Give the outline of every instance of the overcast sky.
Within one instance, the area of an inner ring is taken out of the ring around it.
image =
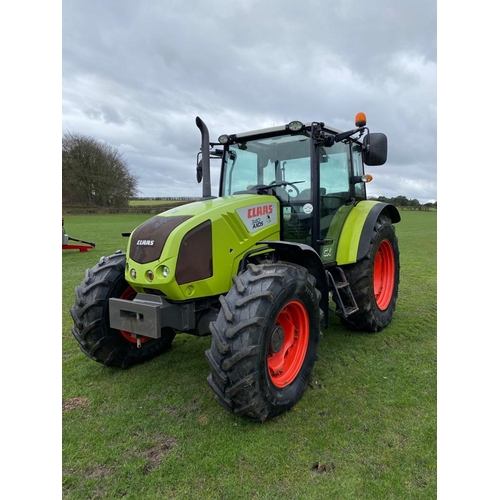
[[[437,51],[436,0],[365,0],[351,1],[245,0],[217,1],[195,0],[114,0],[65,0],[62,4],[62,131],[89,136],[104,141],[121,152],[131,171],[138,179],[139,196],[202,196],[195,175],[196,156],[200,147],[200,133],[194,122],[197,115],[208,125],[212,141],[223,133],[233,133],[287,123],[292,120],[321,121],[343,130],[353,128],[355,113],[365,111],[370,131],[387,133],[389,145],[388,162],[383,166],[368,169],[375,179],[368,185],[368,195],[403,196],[425,202],[437,200],[436,61]],[[217,192],[218,170],[212,167],[213,192]]]

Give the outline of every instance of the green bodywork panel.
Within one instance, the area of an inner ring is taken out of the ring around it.
[[[138,292],[149,293],[153,290],[160,292],[173,301],[182,301],[214,296],[227,293],[232,285],[232,277],[237,274],[240,263],[248,251],[259,247],[258,241],[280,241],[280,202],[272,195],[240,194],[202,200],[169,210],[154,217],[161,218],[174,218],[185,217],[184,221],[174,227],[168,236],[158,259],[145,263],[133,261],[130,253],[134,232],[129,239],[127,249],[127,262],[125,276],[132,288]],[[333,216],[324,239],[328,242],[321,246],[320,255],[323,265],[334,264],[340,265],[356,263],[361,234],[370,211],[380,202],[372,201],[361,201],[355,205],[351,204],[341,206]],[[211,248],[194,248],[195,255],[207,259],[206,254],[211,252],[211,276],[179,284],[176,279],[176,269],[184,238],[189,232],[207,221],[211,223]],[[161,273],[165,265],[169,271],[166,277]],[[132,279],[131,270],[136,271],[136,278]]]
[[[127,250],[127,263],[125,277],[135,291],[156,290],[163,292],[167,299],[174,301],[190,300],[227,293],[232,285],[232,277],[237,274],[240,261],[249,250],[257,247],[256,243],[262,240],[280,240],[280,206],[278,200],[272,195],[245,195],[227,196],[199,201],[168,210],[156,216],[164,218],[184,216],[189,218],[174,228],[169,234],[159,258],[151,262],[141,264],[130,259],[130,249],[133,233],[129,239]],[[195,250],[201,257],[204,252],[212,252],[212,276],[207,278],[178,285],[175,277],[177,262],[183,238],[189,231],[210,220],[212,235],[211,242],[212,248],[200,248]],[[169,272],[167,278],[162,275],[163,266],[168,266]],[[152,272],[154,277],[151,281],[147,279],[148,271]],[[137,272],[136,279],[131,276],[132,268]]]
[[[374,206],[381,203],[376,201],[365,200],[358,203],[349,211],[342,228],[336,252],[336,260],[338,265],[343,265],[357,262],[358,249],[364,225],[367,218]]]

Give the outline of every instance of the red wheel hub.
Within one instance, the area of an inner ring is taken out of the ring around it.
[[[307,311],[304,305],[299,300],[293,300],[285,305],[278,315],[271,336],[267,359],[268,373],[274,385],[280,388],[287,386],[295,380],[303,364],[306,355],[309,339],[309,319]]]
[[[129,285],[120,296],[119,298],[126,300],[132,300],[137,294]],[[127,340],[135,344],[137,344],[138,337],[134,337],[128,332],[121,330],[120,331],[123,337]],[[141,343],[147,342],[151,338],[142,336],[139,338]]]
[[[392,298],[394,287],[395,265],[394,253],[393,248],[389,240],[383,240],[379,246],[375,259],[374,265],[373,276],[374,294],[377,305],[381,310],[385,310],[389,305]]]

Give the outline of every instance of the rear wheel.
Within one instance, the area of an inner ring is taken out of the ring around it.
[[[289,263],[279,262],[256,265],[250,264],[245,272],[233,278],[234,285],[226,296],[220,297],[221,307],[217,320],[211,323],[212,343],[206,354],[211,370],[207,380],[214,392],[216,401],[227,410],[239,416],[243,416],[256,421],[263,421],[283,413],[297,403],[302,396],[315,363],[318,344],[321,335],[320,326],[319,292],[315,287],[315,279],[302,267]]]
[[[398,293],[400,267],[398,242],[394,227],[391,221],[387,216],[381,215],[377,220],[372,233],[369,251],[365,257],[355,264],[342,267],[357,303],[359,310],[346,319],[342,318],[340,323],[352,330],[362,330],[372,332],[379,331],[389,324],[395,310]]]
[[[91,269],[87,270],[85,279],[75,290],[75,303],[71,308],[71,313],[74,323],[72,332],[83,352],[92,359],[107,366],[113,366],[124,368],[144,362],[160,354],[169,348],[175,335],[174,329],[163,328],[161,338],[157,339],[146,337],[140,337],[139,349],[137,339],[127,332],[111,328],[109,324],[109,298],[118,298],[133,300],[136,294],[124,278],[125,264],[125,253],[120,251],[108,257],[102,257],[99,262]]]

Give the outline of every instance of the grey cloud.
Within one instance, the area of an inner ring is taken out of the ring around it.
[[[436,4],[428,0],[401,2],[395,0],[347,2],[297,1],[280,2],[260,1],[207,2],[203,1],[87,1],[66,0],[63,5],[63,129],[94,136],[115,146],[126,145],[123,151],[132,169],[140,177],[139,186],[145,196],[172,190],[171,194],[202,193],[195,181],[194,166],[201,138],[193,121],[198,114],[208,125],[212,136],[284,123],[293,119],[323,121],[342,129],[351,128],[356,112],[366,111],[370,130],[385,132],[389,139],[389,156],[378,191],[401,188],[408,190],[396,193],[425,202],[436,197]],[[401,176],[410,182],[395,182]]]

